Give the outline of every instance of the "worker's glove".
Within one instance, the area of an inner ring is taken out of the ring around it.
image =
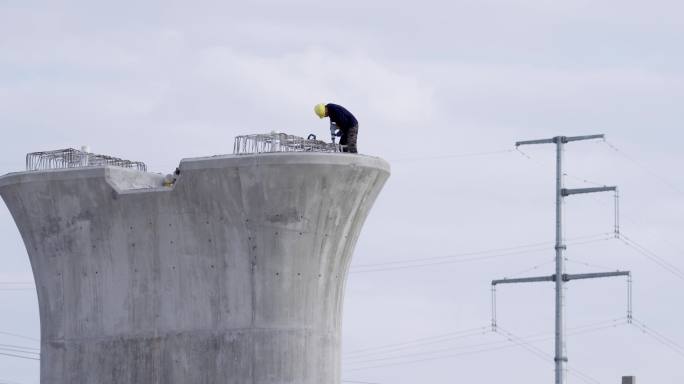
[[[331,141],[334,143],[335,143],[335,138],[337,135],[337,133],[338,129],[336,125],[331,123],[330,126]]]
[[[331,124],[330,127],[331,138],[332,137],[338,137],[342,136],[342,130],[338,128],[335,124]]]

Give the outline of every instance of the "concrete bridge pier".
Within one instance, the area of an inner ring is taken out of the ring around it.
[[[32,265],[38,293],[41,327],[41,384],[101,383],[170,384],[222,383],[239,384],[340,384],[340,324],[346,275],[360,229],[389,174],[389,164],[378,158],[337,153],[275,153],[186,159],[180,163],[181,176],[173,187],[162,187],[162,175],[110,166],[23,172],[0,176],[0,193],[16,221]]]

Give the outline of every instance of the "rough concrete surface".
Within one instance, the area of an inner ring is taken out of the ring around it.
[[[345,154],[299,153],[271,154],[212,157],[182,160],[180,178],[172,188],[161,187],[163,176],[113,167],[84,168],[13,173],[0,177],[0,193],[16,221],[29,255],[37,285],[41,325],[41,384],[126,383],[336,384],[340,382],[340,324],[345,279],[355,244],[366,216],[389,175],[389,164],[378,158]]]

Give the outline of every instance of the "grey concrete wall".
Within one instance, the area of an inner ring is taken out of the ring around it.
[[[128,383],[335,384],[340,382],[340,322],[346,274],[361,226],[389,174],[389,165],[381,159],[347,154],[283,153],[186,159],[181,162],[181,177],[173,188],[161,187],[162,176],[110,167],[16,173],[0,177],[0,192],[17,224],[29,254],[37,286],[41,323],[41,383],[58,384],[89,383]]]

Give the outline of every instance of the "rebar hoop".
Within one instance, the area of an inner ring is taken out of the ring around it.
[[[340,152],[340,145],[333,143],[327,143],[323,141],[314,139],[306,139],[298,136],[290,135],[283,133],[271,133],[269,134],[257,134],[237,136],[234,143],[234,149],[233,153],[237,155],[261,153],[284,152]]]
[[[136,169],[140,171],[148,171],[145,163],[138,161],[132,161],[110,156],[92,153],[78,150],[71,148],[56,150],[30,153],[26,155],[26,170],[30,171],[52,169],[71,168],[84,167],[113,166]]]

